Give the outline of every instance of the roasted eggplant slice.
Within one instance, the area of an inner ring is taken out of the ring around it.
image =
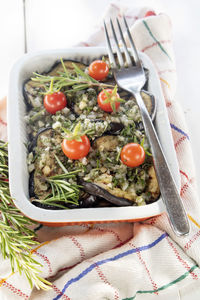
[[[148,173],[149,179],[147,180],[147,184],[145,188],[142,183],[138,183],[137,190],[134,182],[128,189],[124,190],[118,187],[115,187],[110,185],[112,181],[112,175],[106,174],[107,173],[100,175],[101,176],[95,178],[94,181],[90,182],[92,184],[99,187],[101,190],[106,192],[107,198],[104,195],[104,197],[108,202],[109,200],[108,194],[109,195],[111,195],[112,199],[110,202],[117,205],[122,205],[116,203],[123,203],[121,201],[117,202],[116,198],[117,199],[124,199],[132,203],[134,206],[136,201],[137,202],[138,195],[138,191],[140,191],[139,194],[140,195],[144,192],[149,193],[147,202],[149,201],[152,202],[156,200],[159,196],[160,193],[158,183],[155,172],[154,168],[153,166],[149,168]],[[85,185],[83,184],[85,191],[89,192],[89,190],[85,189]],[[102,195],[97,193],[96,196],[100,196]],[[93,194],[93,192],[90,193]],[[115,203],[114,201],[115,198]]]
[[[29,79],[24,83],[23,88],[23,94],[27,106],[27,110],[29,110],[32,108],[41,106],[41,103],[43,99],[43,96],[38,93],[44,91],[42,86],[40,83],[33,81]],[[55,76],[56,75],[57,75],[64,70],[60,61],[57,61],[52,67],[49,71],[43,73],[43,75]],[[86,67],[86,65],[82,63],[76,61],[70,60],[64,60],[64,62],[65,66],[68,71],[73,73],[74,68],[73,67],[73,63],[77,65],[80,69],[84,70]]]
[[[135,189],[131,188],[125,191],[118,187],[114,187],[112,186],[112,182],[113,176],[109,174],[105,173],[99,176],[94,179],[93,183],[99,186],[103,189],[105,190],[116,197],[123,198],[127,199],[133,202],[134,202],[137,196]]]
[[[33,152],[36,157],[37,155],[35,152],[35,147],[38,147],[36,146],[41,145],[41,137],[43,137],[47,139],[50,139],[54,132],[52,128],[41,128],[34,139],[31,142],[28,146],[29,153],[32,152]],[[44,185],[44,180],[42,180],[43,182],[43,184],[39,181],[41,180],[37,178],[38,170],[35,170],[31,172],[29,176],[29,196],[38,198],[38,196],[35,190],[37,190],[36,186],[40,185],[38,186]],[[35,164],[35,166],[38,166],[38,162],[36,160]],[[35,159],[39,161],[40,159],[39,157]],[[44,151],[44,146],[43,149]],[[38,181],[38,185],[37,183]],[[46,188],[46,185],[45,186]]]
[[[148,111],[150,115],[152,120],[154,120],[156,113],[156,104],[154,96],[150,93],[146,91],[142,90],[141,94],[144,102]]]
[[[152,197],[152,198],[156,200],[159,197],[160,193],[159,187],[156,175],[155,170],[153,166],[151,166],[148,171],[149,179],[147,190],[147,191],[151,193]]]
[[[112,203],[118,206],[132,206],[133,204],[133,202],[128,200],[128,199],[123,198],[119,197],[117,197],[111,194],[107,191],[96,184],[90,182],[82,181],[81,182],[81,183],[84,188],[84,190],[90,194],[100,197],[107,200],[107,201]]]
[[[38,151],[35,152],[36,158],[34,164],[36,169],[31,174],[29,181],[29,187],[30,197],[35,196],[40,199],[44,199],[47,195],[51,193],[51,191],[49,191],[49,187],[45,180],[46,177],[61,173],[61,169],[56,162],[54,154],[57,154],[55,150],[51,151],[52,145],[57,146],[61,145],[62,139],[52,128],[44,128],[46,129],[41,129],[34,141],[33,146],[33,150],[37,146]]]
[[[113,149],[115,149],[118,145],[118,137],[116,136],[110,135],[107,135],[100,137],[95,140],[93,146],[94,149],[98,149],[100,151],[113,151]]]
[[[141,95],[148,111],[152,119],[153,120],[154,120],[156,112],[156,104],[154,96],[151,93],[146,91],[147,90],[142,90],[141,93]],[[127,92],[123,90],[124,91],[119,92],[121,98],[126,100],[135,99],[134,97],[130,95],[131,94]]]

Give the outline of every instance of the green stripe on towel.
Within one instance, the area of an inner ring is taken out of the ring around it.
[[[149,27],[146,21],[143,20],[143,23],[148,31],[150,35],[160,48],[161,49],[164,54],[165,52],[165,56],[166,54],[168,58],[172,61],[171,57],[169,55],[166,50],[165,50],[161,44],[155,37]]]
[[[140,291],[140,290],[136,292],[136,293],[133,297],[121,299],[124,300],[134,300],[137,294],[139,294],[150,293],[150,294],[164,290],[169,287],[181,281],[187,277],[192,271],[198,267],[199,266],[195,265],[194,266],[190,268],[191,269],[173,281],[165,285],[164,285],[157,289],[153,290],[146,290]]]

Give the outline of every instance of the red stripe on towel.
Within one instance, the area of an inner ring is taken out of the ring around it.
[[[162,41],[158,41],[153,43],[152,44],[145,47],[141,50],[141,52],[145,52],[145,51],[150,49],[156,46],[160,43],[160,44],[163,43],[161,44],[169,43],[172,41],[170,40],[160,40]]]
[[[46,256],[42,254],[37,251],[35,251],[35,255],[36,254],[42,258],[46,263],[48,265],[49,273],[49,277],[52,273],[52,270],[50,261],[47,256]]]
[[[187,263],[180,255],[180,254],[174,244],[170,241],[169,237],[166,237],[166,239],[168,243],[172,249],[176,257],[186,270],[189,271],[191,267],[187,264]],[[192,275],[193,279],[198,279],[198,276],[193,272],[189,273]]]
[[[180,138],[175,144],[175,150],[185,139],[186,141],[186,136],[184,136]]]
[[[83,248],[83,247],[74,236],[68,236],[68,238],[70,238],[74,244],[79,250],[82,261],[85,257],[85,252]]]
[[[52,286],[51,286],[55,292],[59,295],[62,295],[62,298],[67,300],[71,300],[71,298],[70,298],[66,295],[61,293],[63,292],[54,285],[56,284],[52,284]]]
[[[114,300],[119,300],[119,294],[117,290],[117,288],[116,290],[108,280],[105,275],[102,271],[99,265],[95,263],[93,260],[89,259],[87,261],[92,263],[93,265],[93,262],[96,266],[95,265],[95,269],[99,277],[103,282],[111,287],[114,291]]]
[[[193,236],[190,240],[191,241],[187,242],[185,246],[184,247],[185,250],[187,251],[198,238],[200,235],[200,230],[194,235]]]
[[[189,188],[189,184],[191,184],[193,182],[194,178],[191,178],[188,182],[183,185],[181,189],[180,195],[183,196],[183,195],[187,190]]]
[[[25,299],[29,299],[29,296],[23,292],[19,289],[15,287],[11,284],[6,281],[4,281],[3,286],[8,288],[12,293],[16,295],[24,298]]]
[[[186,177],[189,182],[189,178],[187,174],[181,170],[180,169],[180,173]]]
[[[147,277],[148,276],[154,290],[157,290],[158,288],[157,284],[155,282],[152,278],[149,270],[146,263],[142,257],[142,255],[139,249],[138,248],[138,252],[136,252],[137,255],[140,261],[144,267],[147,273]],[[128,243],[131,245],[135,248],[137,247],[132,243]],[[158,295],[158,292],[155,291],[155,294]]]

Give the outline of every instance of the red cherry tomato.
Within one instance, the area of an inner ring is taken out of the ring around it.
[[[100,60],[96,60],[92,62],[89,66],[89,75],[93,78],[97,80],[102,80],[106,78],[109,72],[109,68],[106,62]]]
[[[147,14],[146,12],[145,17],[154,16],[156,16],[156,13],[153,11],[147,11]]]
[[[84,157],[87,156],[88,153],[90,149],[90,142],[87,136],[85,135],[84,134],[81,138],[82,142],[75,140],[70,140],[64,139],[62,143],[62,149],[65,155],[70,159],[79,159]]]
[[[105,94],[104,90],[100,92],[97,98],[97,100],[99,107],[103,110],[107,112],[113,112],[113,109],[110,102],[109,103],[105,103],[105,100],[109,99],[107,98],[109,97]],[[117,98],[119,98],[119,94],[117,93],[116,93],[114,102],[113,103],[115,106],[116,111],[119,108],[120,104],[120,102],[116,102]],[[113,90],[111,89],[106,89],[105,91],[110,94],[112,94]],[[112,99],[111,100],[112,102]]]
[[[145,152],[143,148],[140,144],[134,143],[129,143],[123,147],[120,155],[121,157],[122,162],[129,167],[136,167],[140,165],[144,162],[145,158]]]
[[[44,106],[45,108],[49,113],[54,114],[58,111],[61,110],[66,107],[67,103],[67,100],[65,94],[61,92],[56,92],[54,93],[45,95],[44,100]]]

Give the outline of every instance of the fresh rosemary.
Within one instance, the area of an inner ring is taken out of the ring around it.
[[[7,144],[1,141],[0,142],[0,213],[1,217],[0,222],[0,248],[2,255],[3,259],[9,259],[10,261],[12,272],[16,272],[18,271],[20,275],[24,273],[28,280],[31,287],[34,285],[39,289],[40,288],[45,290],[50,288],[50,283],[38,275],[40,274],[42,265],[33,258],[34,249],[31,248],[39,243],[34,240],[35,235],[34,231],[33,231],[28,227],[34,223],[34,222],[29,219],[21,214],[14,204],[10,195],[9,187],[8,164],[8,157]]]
[[[66,93],[68,92],[77,91],[83,90],[87,88],[96,87],[101,89],[108,88],[113,88],[114,86],[109,84],[100,82],[96,80],[91,77],[77,66],[77,65],[72,63],[72,64],[74,68],[74,73],[69,73],[66,69],[66,68],[62,59],[61,58],[61,62],[63,67],[63,72],[58,72],[58,76],[43,75],[36,73],[32,74],[36,76],[32,78],[31,77],[32,81],[38,82],[45,90],[44,94],[51,92],[57,92],[61,90],[63,88],[67,88]]]
[[[69,172],[66,169],[62,163],[56,155],[55,156],[55,157],[59,165],[62,169],[64,173],[46,178],[46,180],[49,184],[51,188],[51,194],[46,197],[47,198],[41,199],[35,199],[35,201],[37,201],[43,204],[55,206],[59,208],[62,208],[67,209],[66,205],[63,204],[73,204],[78,206],[79,202],[78,202],[80,194],[80,190],[81,186],[77,184],[69,182],[69,179],[75,179],[77,174],[83,170],[80,170],[82,169]]]

